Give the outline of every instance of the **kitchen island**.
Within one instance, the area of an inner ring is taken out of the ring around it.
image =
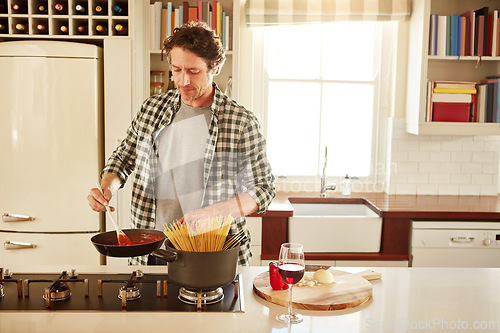
[[[382,279],[373,281],[373,297],[366,303],[351,309],[332,311],[317,311],[299,310],[304,316],[304,321],[290,327],[275,320],[275,316],[286,308],[265,301],[253,292],[253,279],[268,267],[239,267],[243,285],[243,296],[245,312],[215,313],[177,312],[75,312],[47,310],[43,311],[0,311],[0,332],[131,332],[336,332],[489,332],[500,332],[500,268],[408,268],[378,267],[374,270],[382,274]],[[103,266],[84,266],[70,267],[52,266],[24,267],[7,267],[13,272],[56,272],[67,269],[75,268],[80,272],[106,272],[127,273],[139,267]],[[144,273],[165,273],[165,267],[142,266]],[[360,272],[366,268],[335,268],[349,272]]]

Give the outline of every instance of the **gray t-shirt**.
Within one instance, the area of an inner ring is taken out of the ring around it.
[[[208,134],[208,127],[211,116],[210,107],[196,108],[181,103],[181,107],[174,117],[171,124],[159,130],[155,135],[155,142],[158,148],[161,173],[155,183],[156,207],[156,229],[163,231],[165,226],[177,220],[190,211],[201,208],[203,197],[203,170]]]

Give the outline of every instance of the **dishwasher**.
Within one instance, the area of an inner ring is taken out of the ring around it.
[[[415,267],[500,267],[500,222],[450,221],[411,221],[411,228],[410,266]]]

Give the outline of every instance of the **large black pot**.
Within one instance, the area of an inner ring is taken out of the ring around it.
[[[174,248],[168,239],[165,241],[166,250],[156,250],[151,254],[168,262],[168,280],[179,285],[192,290],[212,290],[230,283],[236,278],[239,249],[239,246],[224,251],[208,252],[194,252],[178,250]]]

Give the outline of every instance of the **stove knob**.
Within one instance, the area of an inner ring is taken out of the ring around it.
[[[71,269],[70,273],[69,274],[69,278],[74,279],[76,279],[78,276],[75,269]]]
[[[488,246],[491,244],[491,239],[489,238],[485,238],[483,241],[483,245]]]
[[[136,277],[138,278],[142,278],[144,275],[143,271],[139,270],[136,270],[135,273],[136,273]]]

